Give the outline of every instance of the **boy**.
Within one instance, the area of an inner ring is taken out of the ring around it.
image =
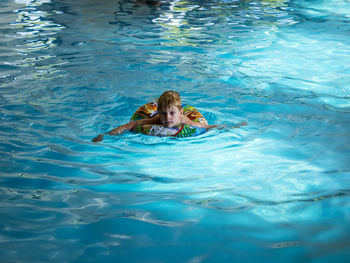
[[[181,124],[205,128],[208,129],[219,127],[219,125],[210,125],[202,123],[195,122],[190,120],[187,116],[183,115],[183,112],[181,100],[179,93],[172,91],[166,91],[159,97],[158,102],[158,114],[151,118],[134,121],[128,123],[111,130],[107,134],[112,135],[116,135],[121,133],[127,130],[131,130],[139,125],[152,124],[160,124],[168,128]],[[94,142],[98,142],[102,141],[105,134],[101,134],[91,140]],[[241,125],[247,125],[244,121]],[[239,125],[234,127],[240,127]]]

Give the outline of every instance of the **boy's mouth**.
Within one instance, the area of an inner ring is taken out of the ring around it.
[[[167,127],[172,127],[173,123],[171,122],[167,122],[165,123]]]

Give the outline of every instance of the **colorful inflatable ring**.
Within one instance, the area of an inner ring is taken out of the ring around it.
[[[164,137],[167,136],[180,137],[180,138],[192,136],[196,136],[202,134],[208,129],[199,127],[181,124],[170,128],[165,127],[162,125],[145,124],[147,125],[140,125],[135,127],[132,131],[136,133],[140,133],[148,135]],[[157,114],[158,112],[157,102],[153,101],[145,104],[138,109],[132,116],[130,120],[135,121],[148,118],[151,118]],[[200,112],[195,108],[186,104],[182,105],[183,110],[183,114],[187,116],[191,120],[195,122],[207,124],[206,120]]]

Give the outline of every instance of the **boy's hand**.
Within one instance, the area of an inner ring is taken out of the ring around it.
[[[247,122],[243,121],[244,122],[240,122],[234,125],[230,124],[232,125],[227,124],[217,125],[218,129],[230,129],[239,128],[243,126],[246,126],[247,124]]]
[[[101,134],[96,137],[92,139],[92,142],[97,143],[95,142],[99,142],[103,140],[104,134]]]
[[[246,126],[247,124],[247,122],[243,121],[244,122],[237,123],[234,127],[234,128],[238,128],[242,126]]]

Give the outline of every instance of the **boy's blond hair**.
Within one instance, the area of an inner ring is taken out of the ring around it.
[[[166,91],[159,97],[158,102],[158,110],[165,110],[172,106],[176,106],[180,111],[182,109],[182,105],[180,96],[178,92],[174,91]]]

